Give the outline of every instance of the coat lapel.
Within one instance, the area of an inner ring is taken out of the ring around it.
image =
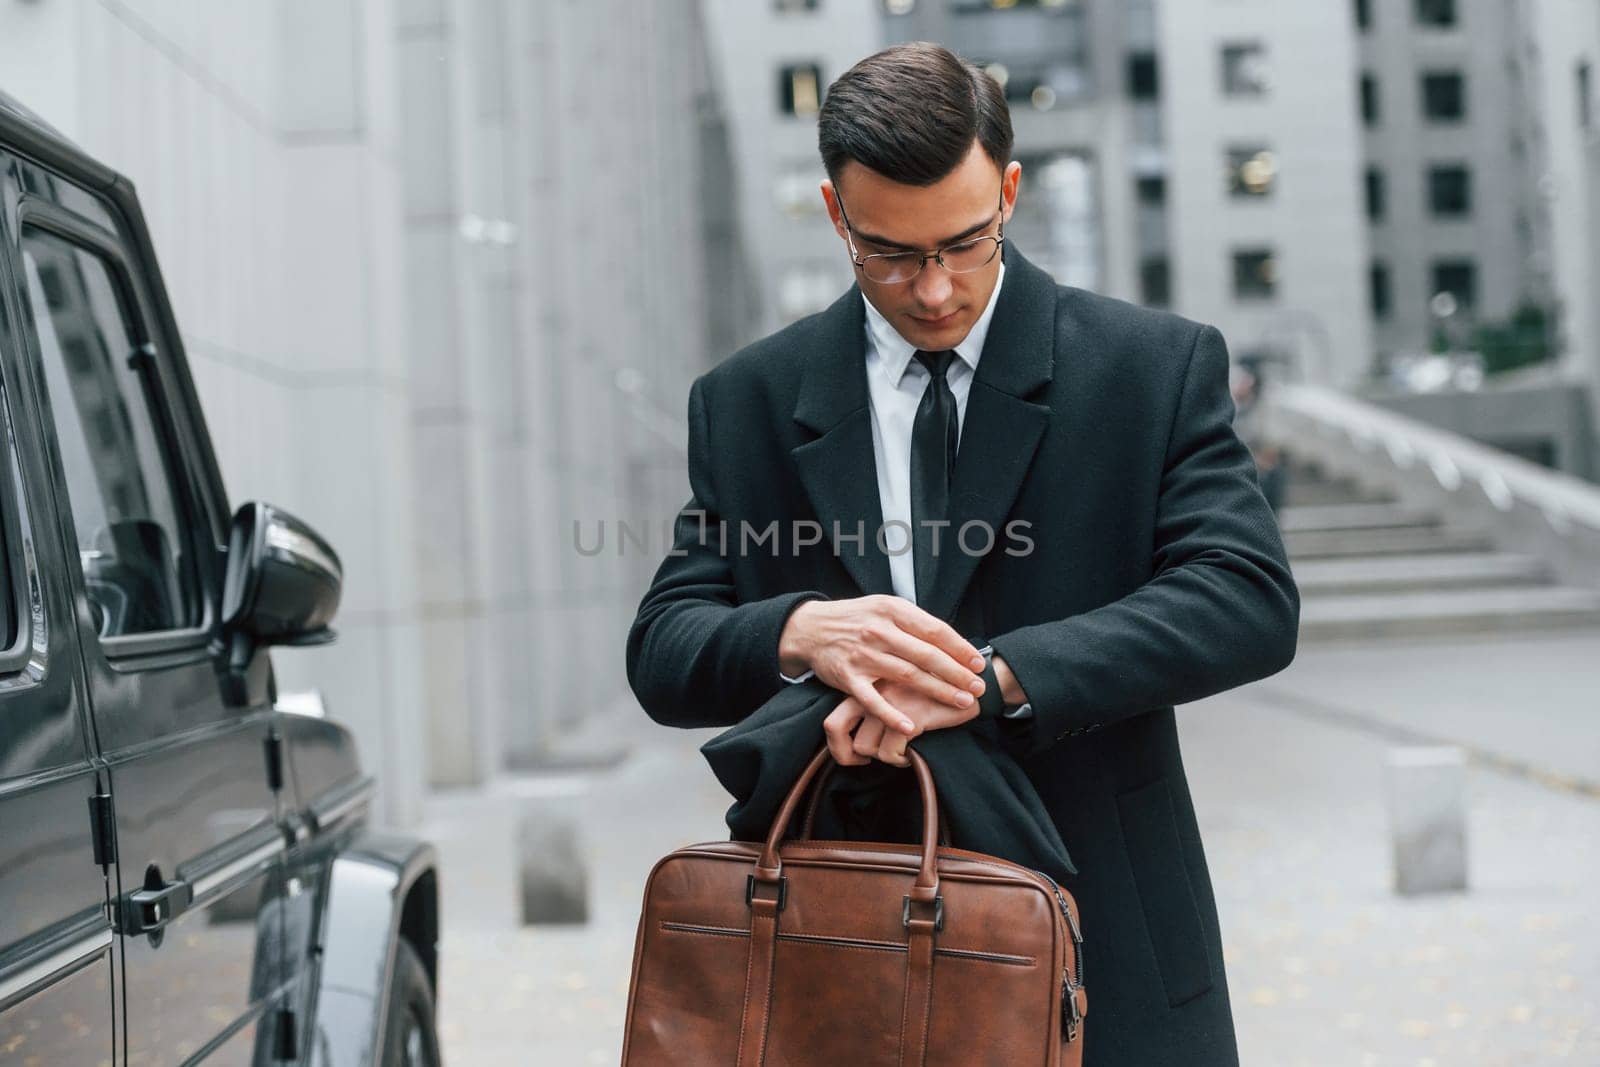
[[[790,451],[800,477],[823,531],[824,544],[834,543],[836,523],[840,537],[836,546],[839,559],[864,594],[893,593],[888,557],[878,546],[876,536],[883,519],[877,482],[865,361],[865,313],[859,288],[854,286],[822,314],[814,349],[808,355],[793,419],[822,435]]]
[[[968,399],[951,492],[950,526],[943,533],[934,584],[923,607],[940,618],[952,617],[993,531],[994,551],[1003,551],[1007,541],[1003,526],[1050,419],[1050,407],[1024,399],[1051,379],[1054,359],[1056,285],[1008,244],[1004,250],[1007,273]],[[861,530],[863,543],[840,539],[838,557],[864,594],[893,592],[887,555],[878,547],[876,535],[883,522],[874,457],[865,358],[865,314],[859,287],[854,286],[821,315],[815,347],[808,357],[793,418],[822,436],[790,450],[827,544],[834,536],[834,523],[846,538]],[[960,550],[957,536],[965,523],[983,523],[967,532],[972,554]]]
[[[1029,263],[1008,243],[1005,254],[1007,271],[967,402],[951,490],[949,526],[943,533],[933,584],[923,608],[940,618],[951,619],[985,551],[1003,551],[1008,543],[1004,525],[1052,414],[1049,406],[1024,399],[1053,378],[1057,286],[1051,277]],[[965,524],[976,522],[964,542],[972,551],[964,551],[958,538]]]

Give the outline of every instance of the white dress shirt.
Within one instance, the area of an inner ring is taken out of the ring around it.
[[[914,357],[919,348],[899,334],[863,294],[866,316],[866,364],[876,472],[893,592],[916,603],[913,551],[911,547],[910,452],[914,417],[932,374]],[[988,304],[965,338],[954,347],[957,358],[951,361],[945,378],[956,400],[959,443],[968,397],[1004,279],[1005,267],[1002,261]],[[1007,718],[1031,716],[1031,707],[1026,704],[1007,710]],[[797,678],[779,674],[788,683],[801,683],[814,675],[809,669]]]

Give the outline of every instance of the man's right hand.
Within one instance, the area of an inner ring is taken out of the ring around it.
[[[881,719],[887,727],[912,736],[917,730],[912,721],[890,704],[874,686],[879,681],[895,682],[960,711],[971,707],[985,686],[978,676],[984,664],[976,649],[947,624],[903,597],[882,594],[842,600],[812,600],[802,603],[790,614],[779,640],[780,670],[794,676],[810,668],[822,682],[853,697],[869,713]]]

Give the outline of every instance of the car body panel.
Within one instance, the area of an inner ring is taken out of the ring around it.
[[[436,965],[437,911],[436,858],[432,847],[409,837],[364,829],[354,832],[340,848],[329,875],[327,906],[319,933],[320,963],[310,1061],[313,1067],[352,1067],[379,1062],[395,949],[408,914],[425,916],[412,942],[429,968],[437,990]]]

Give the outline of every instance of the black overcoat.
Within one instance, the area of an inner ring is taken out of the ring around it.
[[[1155,1067],[1238,1063],[1214,897],[1179,748],[1173,708],[1274,673],[1292,661],[1300,604],[1273,515],[1259,490],[1252,458],[1233,431],[1226,346],[1216,328],[1056,283],[1007,243],[1007,271],[968,400],[952,486],[949,534],[967,527],[967,541],[941,554],[926,608],[1003,655],[1034,706],[1035,719],[1016,752],[1078,869],[1066,882],[1083,916],[1090,1011],[1086,1029],[1087,1067]],[[735,724],[779,692],[777,641],[790,611],[809,593],[838,598],[892,592],[874,464],[861,292],[854,287],[831,306],[746,347],[694,381],[688,403],[690,501],[676,522],[676,540],[643,599],[627,641],[627,677],[646,712],[659,723],[687,727]]]

